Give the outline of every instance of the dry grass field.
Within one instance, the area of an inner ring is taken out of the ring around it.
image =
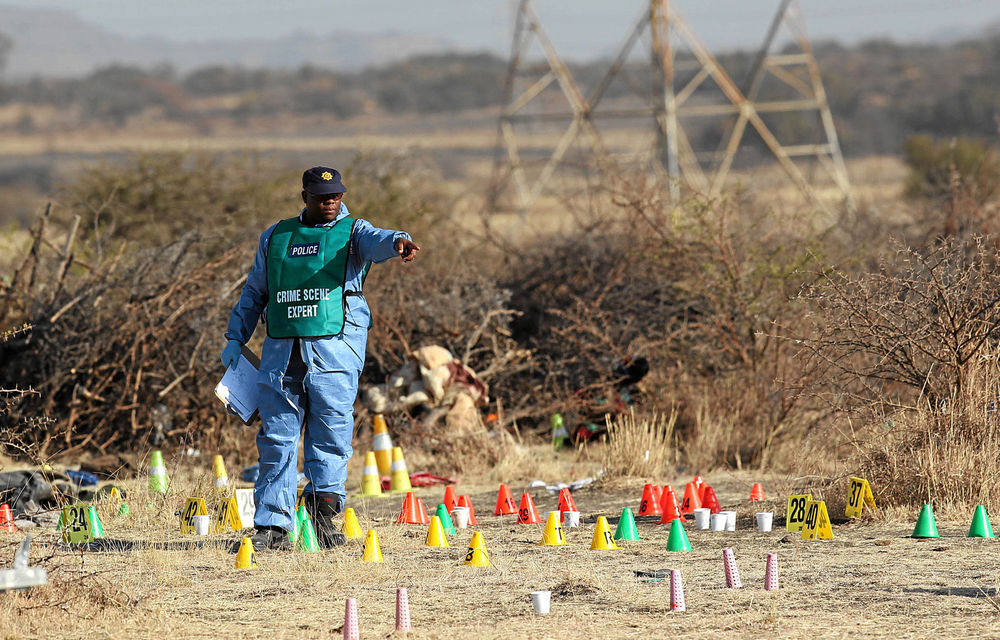
[[[459,530],[446,549],[424,546],[425,526],[393,524],[402,498],[350,499],[364,527],[376,528],[385,560],[382,564],[360,563],[361,541],[325,552],[260,552],[257,571],[236,570],[228,547],[237,534],[209,536],[203,547],[171,550],[149,548],[109,553],[79,551],[60,544],[52,530],[37,530],[31,560],[49,568],[49,586],[0,596],[0,634],[4,638],[329,638],[341,636],[345,597],[357,597],[362,638],[393,635],[395,588],[408,587],[415,638],[528,638],[769,637],[796,638],[1000,636],[999,564],[995,540],[966,539],[967,521],[938,519],[941,539],[912,540],[913,513],[882,513],[851,524],[841,522],[843,498],[829,496],[835,539],[805,542],[783,530],[784,495],[794,489],[810,488],[806,479],[718,471],[707,476],[722,504],[738,510],[737,532],[709,532],[687,527],[693,552],[666,552],[668,527],[639,519],[641,542],[621,543],[619,551],[589,550],[596,516],[607,515],[613,526],[624,505],[637,509],[643,480],[597,482],[574,495],[584,521],[579,529],[566,529],[566,547],[541,547],[541,526],[515,524],[512,516],[492,516],[497,486],[492,480],[463,478],[457,490],[471,493],[493,566],[485,570],[462,564],[473,529]],[[107,505],[102,513],[108,539],[185,545],[196,539],[179,535],[176,512],[187,495],[204,495],[212,506],[211,481],[200,465],[173,467],[172,494],[165,498],[147,493],[140,478],[124,482],[132,511],[118,518]],[[687,612],[670,613],[669,582],[635,577],[636,570],[681,569],[685,588]],[[593,465],[566,453],[557,460],[540,446],[528,452],[529,458],[565,473],[593,471]],[[733,547],[744,586],[739,590],[725,589],[721,555],[724,547]],[[778,552],[781,590],[768,593],[762,588],[766,553]],[[528,593],[538,589],[552,590],[552,610],[548,616],[534,615]],[[758,533],[752,525],[754,511],[774,508],[776,525],[772,533]],[[752,482],[763,478],[769,500],[762,505],[746,502]],[[556,507],[556,498],[539,489],[533,491],[540,514]],[[3,534],[1,552],[6,563],[23,534]],[[430,512],[442,498],[443,487],[418,491]],[[516,497],[531,478],[508,478]],[[683,486],[688,476],[655,479]],[[358,486],[357,469],[352,463],[351,486]]]

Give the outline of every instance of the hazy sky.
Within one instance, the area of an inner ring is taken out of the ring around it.
[[[287,0],[162,0],[158,3],[141,0],[0,0],[2,4],[69,10],[116,33],[128,36],[152,35],[173,40],[229,39],[286,35],[298,31],[335,36],[338,31],[361,33],[403,32],[437,36],[463,48],[508,51],[516,0]],[[899,40],[943,39],[975,33],[1000,21],[1000,0],[801,0],[812,38],[836,38],[846,42],[884,35]],[[646,1],[640,0],[535,0],[535,5],[558,50],[573,58],[607,56],[615,51]],[[685,16],[708,46],[714,48],[753,47],[761,40],[779,0],[674,0],[673,4]]]

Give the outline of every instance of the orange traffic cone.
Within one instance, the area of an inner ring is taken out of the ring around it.
[[[445,488],[443,503],[445,504],[446,508],[449,513],[457,506],[457,498],[454,486],[450,485]]]
[[[662,513],[660,524],[670,524],[673,520],[681,518],[681,513],[677,498],[672,488],[668,486],[664,494]]]
[[[721,506],[718,501],[713,488],[706,484],[703,488],[701,501],[702,507],[709,508],[712,513],[721,513]]]
[[[662,491],[660,486],[656,484],[652,484],[652,490],[655,501],[657,506],[660,506],[662,499]]]
[[[509,515],[514,514],[518,511],[509,488],[507,484],[504,483],[500,485],[498,493],[496,505],[495,515]]]
[[[649,484],[645,484],[639,509],[636,515],[658,515],[662,513],[655,495],[653,488],[655,485]]]
[[[694,484],[700,498],[701,487],[705,484],[701,476],[696,475],[692,482]]]
[[[429,519],[427,511],[421,499],[417,496],[416,501],[417,507],[419,512],[421,521],[420,524],[429,524]]]
[[[14,523],[12,513],[8,503],[0,504],[0,531],[7,532],[14,532],[18,531]]]
[[[425,514],[422,516],[420,507],[418,503],[418,499],[413,492],[408,492],[405,497],[401,511],[396,521],[397,524],[430,524]]]
[[[691,482],[686,485],[684,497],[681,507],[681,513],[686,514],[693,513],[695,509],[700,508],[701,506],[698,489],[694,482]]]
[[[763,487],[761,482],[755,482],[752,487],[750,498],[750,502],[759,501],[764,501],[765,497]]]
[[[471,526],[475,526],[478,524],[475,517],[474,508],[472,504],[470,495],[465,494],[458,497],[458,506],[469,507],[469,519],[468,524]]]
[[[562,522],[563,518],[562,513],[565,511],[576,511],[578,510],[571,492],[567,487],[560,490],[560,491],[557,509],[560,513],[560,519]]]
[[[661,495],[660,504],[661,511],[665,510],[667,498],[668,493],[673,493],[674,491],[672,485],[666,483],[662,488],[660,494]],[[676,500],[676,494],[675,497]]]
[[[530,494],[526,492],[522,494],[518,516],[517,524],[540,524],[541,520]]]

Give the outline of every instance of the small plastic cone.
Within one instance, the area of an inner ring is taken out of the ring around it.
[[[454,486],[450,485],[445,488],[443,503],[445,505],[446,511],[450,513],[458,505],[457,501],[457,497]]]
[[[440,519],[437,515],[431,517],[428,532],[425,541],[425,546],[438,547],[450,547]]]
[[[361,559],[364,562],[369,562],[378,563],[383,562],[383,557],[379,545],[376,533],[374,529],[370,529],[367,533],[363,547],[363,551]]]
[[[540,524],[541,520],[530,493],[524,492],[521,497],[520,507],[518,511],[518,515],[517,524]]]
[[[457,532],[451,519],[449,511],[445,504],[439,504],[436,511],[436,517],[438,517],[444,531],[448,535],[455,535]]]
[[[578,511],[577,510],[572,494],[568,488],[562,488],[560,491],[557,509],[560,514],[561,522],[563,518],[562,513],[565,511]]]
[[[495,512],[495,515],[510,515],[519,512],[515,504],[510,490],[507,484],[503,483],[499,487]]]
[[[372,447],[375,456],[379,475],[390,475],[391,467],[393,444],[388,433],[386,422],[382,414],[376,414],[373,420],[373,440]]]
[[[969,530],[968,537],[994,538],[995,536],[984,505],[978,505],[975,509],[971,525]]]
[[[560,520],[558,516],[560,512],[551,510],[548,514],[544,530],[541,544],[545,546],[561,546],[565,545],[565,540]]]
[[[671,484],[666,484],[661,488],[660,495],[660,507],[662,512],[666,505],[667,497],[668,492],[673,492],[673,488]]]
[[[750,502],[759,501],[763,501],[766,499],[764,493],[762,483],[758,482],[755,482],[752,487],[750,498]]]
[[[396,524],[428,524],[429,520],[425,517],[422,517],[420,506],[418,504],[418,499],[412,491],[406,494],[399,516],[396,520]]]
[[[95,539],[104,538],[105,534],[103,530],[102,524],[95,508],[97,507],[91,506],[88,509],[88,518],[90,519],[92,534]]]
[[[293,528],[288,531],[288,537],[290,542],[294,544],[298,542],[301,534],[301,523],[300,518],[296,517],[292,519]]]
[[[360,496],[382,496],[382,491],[381,482],[374,452],[368,451],[366,454],[362,473],[361,490]]]
[[[344,510],[344,522],[341,528],[341,532],[346,538],[353,539],[361,538],[363,535],[363,531],[361,528],[354,509],[349,507]]]
[[[736,589],[743,587],[741,581],[733,550],[730,548],[723,548],[723,555],[724,570],[727,588]]]
[[[469,507],[469,519],[468,524],[471,526],[475,526],[478,524],[475,518],[475,514],[473,504],[472,506],[471,498],[468,494],[464,494],[458,498],[458,506]]]
[[[657,506],[661,505],[662,499],[662,491],[661,487],[657,484],[651,484],[653,496]]]
[[[421,499],[417,496],[416,501],[417,507],[421,521],[420,524],[428,524],[429,520],[428,513]]]
[[[124,516],[129,514],[130,509],[128,503],[122,503],[120,506],[117,514],[119,517]]]
[[[316,537],[315,527],[312,518],[307,517],[299,522],[299,535],[297,543],[298,548],[307,552],[316,552],[320,551]]]
[[[405,633],[412,631],[412,627],[410,618],[407,587],[402,587],[397,588],[396,605],[395,631]]]
[[[244,537],[241,542],[236,558],[235,565],[235,569],[257,569],[256,557],[252,542],[249,537]]]
[[[662,516],[659,524],[668,524],[674,520],[681,518],[680,506],[678,502],[677,497],[672,488],[668,484],[668,489],[664,491],[662,503]]]
[[[712,513],[721,513],[721,506],[718,501],[713,488],[707,484],[703,486],[701,504],[702,508],[709,508]]]
[[[685,612],[685,607],[684,594],[680,570],[675,569],[670,571],[670,603],[671,611],[676,612]]]
[[[469,566],[482,567],[490,567],[491,565],[482,533],[478,531],[474,533],[466,554],[464,564]]]
[[[223,457],[222,455],[216,454],[213,458],[214,487],[219,488],[228,486],[228,478]]]
[[[614,536],[614,540],[619,540],[640,541],[641,539],[638,534],[636,525],[633,514],[630,508],[624,507],[622,511]]]
[[[667,551],[691,551],[692,549],[681,520],[677,519],[672,521],[667,546]]]
[[[695,486],[700,496],[701,489],[704,484],[704,480],[700,475],[696,475],[693,479],[692,482]]]
[[[357,610],[357,603],[355,598],[347,598],[345,608],[345,621],[343,627],[343,636],[344,640],[360,640],[358,615]]]
[[[610,529],[605,516],[600,516],[597,520],[592,541],[591,550],[611,550],[618,549],[611,534]]]
[[[645,483],[639,509],[637,513],[641,516],[650,515],[659,515],[662,513],[654,489],[654,485]]]
[[[921,509],[918,519],[913,532],[912,537],[917,538],[935,538],[939,537],[933,512],[930,504],[924,504]]]
[[[779,586],[778,581],[778,557],[777,553],[768,553],[767,555],[765,575],[765,590],[771,591],[778,590]]]
[[[392,461],[390,467],[390,491],[393,493],[404,493],[410,491],[412,488],[408,472],[401,448],[397,446],[392,449]]]
[[[169,487],[169,483],[161,451],[155,450],[151,452],[149,476],[149,491],[156,493],[166,493]]]
[[[695,484],[692,482],[686,485],[684,498],[680,508],[681,514],[693,514],[694,510],[701,507],[699,492]]]
[[[13,520],[12,512],[8,503],[0,504],[0,531],[7,532],[16,532],[17,530]]]

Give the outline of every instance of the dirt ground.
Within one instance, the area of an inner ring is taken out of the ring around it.
[[[205,547],[172,551],[148,549],[113,553],[82,552],[59,544],[55,531],[36,529],[31,562],[49,568],[50,585],[24,592],[0,594],[0,635],[4,638],[341,638],[345,598],[357,598],[362,638],[385,637],[393,633],[396,586],[408,587],[414,638],[527,638],[770,637],[793,638],[886,637],[1000,637],[1000,561],[995,540],[967,539],[968,522],[937,520],[941,539],[909,539],[914,522],[877,516],[840,524],[843,500],[831,498],[835,540],[805,542],[783,530],[784,492],[807,486],[792,479],[723,472],[705,476],[724,505],[739,511],[737,532],[697,531],[692,524],[686,527],[693,551],[667,552],[668,526],[639,519],[641,542],[621,543],[618,551],[590,551],[596,516],[606,514],[614,527],[623,506],[638,508],[643,480],[595,483],[574,494],[584,520],[580,528],[566,529],[566,547],[541,547],[542,526],[514,524],[514,516],[493,517],[497,485],[468,479],[458,484],[459,493],[471,493],[480,526],[451,535],[449,549],[425,547],[426,526],[393,524],[403,497],[351,499],[364,528],[376,528],[384,557],[383,564],[360,563],[361,540],[327,552],[261,552],[257,571],[236,570],[228,547],[237,534],[211,535]],[[105,534],[113,540],[194,541],[179,534],[175,513],[188,495],[204,495],[215,512],[210,480],[205,473],[172,483],[174,494],[164,497],[147,493],[140,478],[124,484],[132,510],[128,516],[114,517],[111,504],[102,506]],[[669,582],[636,577],[635,570],[681,569],[688,611],[670,613]],[[486,569],[464,566],[463,560],[474,529],[483,532],[493,567]],[[721,549],[733,548],[744,586],[738,590],[725,589]],[[762,588],[767,552],[778,552],[781,590],[769,593]],[[550,615],[534,615],[528,593],[542,588],[553,591]],[[0,534],[0,558],[7,567],[24,533]],[[774,508],[776,527],[770,534],[753,530],[753,512]],[[752,481],[764,479],[769,500],[762,505],[747,502]],[[538,488],[532,491],[541,516],[556,506],[556,497]],[[418,490],[431,513],[443,496],[443,486]],[[690,476],[655,479],[682,487]],[[528,482],[511,483],[516,499]],[[358,487],[356,468],[352,464],[351,486]]]

